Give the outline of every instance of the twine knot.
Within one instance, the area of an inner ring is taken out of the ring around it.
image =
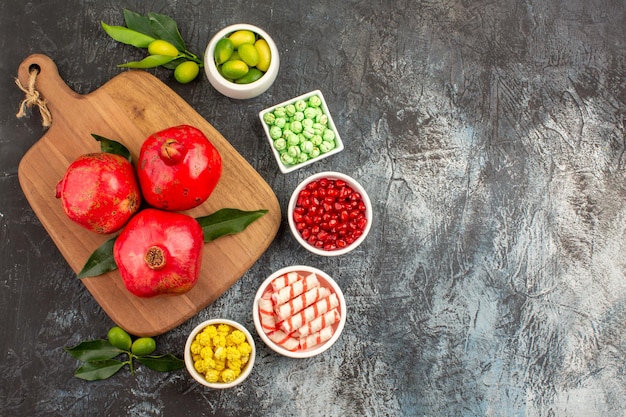
[[[47,106],[47,100],[43,98],[35,88],[35,84],[36,78],[39,72],[37,69],[33,68],[30,72],[27,88],[23,86],[19,79],[15,79],[16,84],[25,94],[25,98],[21,101],[18,112],[15,117],[20,118],[26,116],[26,109],[37,106],[40,112],[42,119],[42,126],[49,127],[52,121],[52,116]]]

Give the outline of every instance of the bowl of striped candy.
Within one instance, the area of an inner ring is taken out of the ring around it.
[[[316,268],[302,265],[293,265],[279,270],[270,275],[260,286],[255,296],[253,304],[253,317],[254,325],[260,337],[267,346],[279,354],[293,358],[309,358],[325,352],[338,340],[345,326],[347,311],[345,298],[338,284],[326,273]]]

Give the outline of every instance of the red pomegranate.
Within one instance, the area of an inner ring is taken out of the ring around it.
[[[203,133],[197,128],[186,125],[180,125],[160,131],[149,136],[142,145],[137,166],[138,178],[143,196],[147,203],[155,208],[171,211],[180,211],[193,208],[206,201],[216,186],[220,178],[222,169],[222,161],[219,152]]]
[[[63,178],[56,185],[56,197],[61,199],[63,208],[67,216],[73,221],[91,231],[101,234],[107,234],[115,232],[122,228],[132,216],[139,209],[141,201],[141,195],[132,164],[122,156],[109,153],[93,153],[80,156],[69,166]]]
[[[115,241],[113,251],[114,259],[127,289],[137,297],[152,297],[162,294],[181,294],[190,290],[197,282],[200,273],[204,235],[200,225],[193,217],[183,214],[149,208],[141,211],[131,219]]]

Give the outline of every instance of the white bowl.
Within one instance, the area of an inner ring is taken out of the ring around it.
[[[337,284],[329,275],[318,269],[312,267],[301,265],[295,265],[280,269],[268,277],[260,286],[255,296],[253,304],[253,318],[255,327],[259,335],[266,345],[276,352],[282,355],[293,358],[307,358],[321,354],[332,346],[340,336],[345,325],[347,312],[346,302],[343,294],[340,288]],[[340,314],[340,319],[332,325],[333,331],[331,338],[322,343],[304,350],[291,351],[272,341],[261,325],[261,319],[258,306],[259,301],[265,292],[271,289],[269,287],[273,280],[287,273],[296,271],[307,274],[314,273],[317,277],[322,287],[328,288],[331,292],[336,294],[339,304],[337,308]]]
[[[256,350],[254,340],[248,330],[240,324],[234,321],[226,319],[211,319],[201,323],[193,329],[188,338],[185,346],[184,359],[187,370],[192,377],[199,383],[210,388],[223,389],[234,387],[244,381],[250,374],[255,362]],[[197,335],[209,325],[218,325],[220,324],[226,324],[239,330],[245,334],[246,338],[252,349],[248,362],[245,366],[241,373],[236,379],[229,383],[217,382],[208,382],[206,378],[195,369],[191,351],[191,345]]]
[[[288,173],[311,164],[322,159],[340,152],[345,148],[338,131],[335,125],[325,100],[320,90],[315,90],[270,107],[259,112],[259,117],[274,156],[282,173]],[[287,165],[281,161],[281,152],[277,150],[273,139],[270,132],[271,127],[264,120],[266,114],[273,113],[276,109],[285,107],[294,104],[301,100],[306,101],[314,96],[318,96],[321,101],[320,108],[328,119],[326,127],[334,133],[335,139],[335,147],[329,151],[320,153],[319,155],[298,163]]]
[[[271,37],[263,30],[255,26],[248,24],[235,24],[224,28],[215,34],[208,43],[204,56],[204,63],[205,73],[209,81],[214,88],[222,94],[228,97],[236,99],[248,99],[258,96],[266,91],[273,83],[277,76],[280,64],[279,52],[275,43]],[[270,48],[271,56],[270,66],[263,76],[258,80],[248,84],[238,84],[225,79],[218,71],[214,58],[214,53],[217,41],[238,30],[249,30],[266,40]]]
[[[336,256],[345,254],[353,250],[363,242],[370,230],[372,223],[373,215],[371,203],[368,195],[365,189],[353,178],[345,174],[330,171],[315,174],[302,181],[294,190],[288,204],[287,212],[288,222],[292,233],[295,239],[306,249],[315,254],[325,256]],[[365,207],[365,215],[367,222],[364,229],[359,237],[351,243],[342,248],[331,250],[326,250],[314,246],[304,239],[298,230],[294,216],[294,212],[300,192],[309,184],[324,178],[345,181],[354,191],[360,194]]]

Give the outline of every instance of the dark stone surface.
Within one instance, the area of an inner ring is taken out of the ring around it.
[[[626,416],[626,178],[626,6],[623,0],[521,1],[246,1],[214,2],[69,0],[62,2],[1,2],[0,7],[0,84],[3,97],[0,107],[0,315],[1,319],[0,416],[154,416],[158,415],[387,416]],[[215,126],[273,187],[284,209],[292,189],[308,174],[330,169],[345,172],[362,181],[372,197],[376,219],[369,237],[357,251],[339,258],[317,258],[297,246],[284,221],[275,241],[249,272],[213,304],[181,326],[156,338],[160,351],[182,353],[187,333],[204,318],[227,317],[252,326],[251,303],[258,285],[271,272],[290,264],[302,263],[321,268],[336,278],[347,297],[349,314],[345,331],[335,346],[319,357],[299,361],[277,356],[258,339],[257,363],[250,379],[233,390],[213,391],[197,386],[183,371],[163,374],[141,369],[132,377],[126,371],[106,381],[87,383],[72,376],[78,363],[61,349],[87,339],[104,337],[112,323],[74,275],[31,210],[18,184],[17,166],[24,153],[44,134],[37,112],[19,121],[15,116],[22,94],[13,83],[19,63],[32,52],[51,55],[69,86],[80,94],[90,93],[120,72],[116,64],[142,57],[138,51],[109,40],[98,23],[122,24],[122,7],[142,13],[154,11],[175,17],[191,51],[202,52],[210,36],[229,23],[248,22],[266,29],[278,42],[282,64],[276,84],[265,94],[249,101],[229,100],[213,90],[205,78],[182,87],[167,70],[151,70]],[[346,145],[344,152],[294,173],[282,175],[274,162],[256,115],[262,108],[315,89],[322,89]]]

